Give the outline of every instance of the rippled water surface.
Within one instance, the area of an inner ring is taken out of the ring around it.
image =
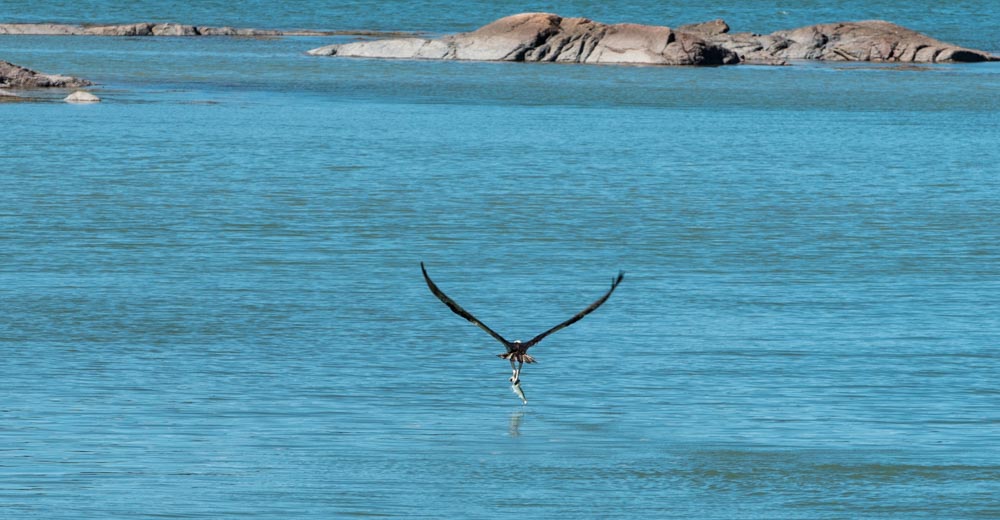
[[[1000,65],[902,67],[798,64],[790,67],[661,68],[351,60],[305,56],[331,38],[238,39],[0,37],[0,60],[95,79],[100,105],[75,106],[57,102],[66,92],[34,92],[29,102],[0,104],[0,308],[0,518],[333,518],[354,516],[588,518],[994,518],[1000,515],[1000,204]],[[5,17],[18,20],[117,21],[164,18],[206,24],[456,30],[509,13],[473,3],[467,10],[325,3],[288,9],[267,1],[237,14],[220,2],[140,2],[83,13],[84,3],[5,3]],[[995,7],[976,3],[922,12],[907,6],[858,15],[852,7],[731,9],[732,15],[701,8],[689,17],[769,21],[781,9],[797,24],[856,17],[942,21],[942,36],[995,51],[996,33],[957,30],[973,11],[987,12],[968,27],[995,22]],[[619,268],[627,277],[605,306],[531,350],[539,360],[521,375],[529,404],[523,407],[509,389],[502,347],[434,299],[420,277],[421,260],[445,291],[508,339],[527,339],[578,311],[602,294]],[[670,24],[675,14],[574,2],[513,8]]]

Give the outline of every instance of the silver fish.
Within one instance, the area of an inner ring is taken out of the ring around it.
[[[518,397],[522,400],[522,404],[526,404],[527,400],[523,391],[521,387],[520,380],[516,383],[512,384],[511,388]]]

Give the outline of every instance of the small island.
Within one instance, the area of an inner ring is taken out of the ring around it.
[[[47,23],[0,23],[0,35],[88,36],[137,37],[162,36],[166,37],[211,36],[252,37],[258,38],[292,36],[345,36],[388,37],[413,36],[418,33],[403,33],[387,31],[355,30],[338,30],[330,31],[299,29],[287,30],[248,28],[202,26],[174,23],[139,22],[120,24],[69,24]]]
[[[863,21],[813,25],[764,35],[753,33],[731,33],[728,25],[722,19],[674,28],[626,23],[606,24],[583,18],[566,18],[550,13],[523,13],[502,18],[472,32],[449,35],[436,39],[414,38],[395,38],[330,45],[311,50],[311,55],[374,58],[541,62],[600,64],[684,65],[726,65],[744,63],[783,65],[792,60],[863,61],[927,63],[996,61],[1000,58],[983,51],[952,45],[886,21]]]

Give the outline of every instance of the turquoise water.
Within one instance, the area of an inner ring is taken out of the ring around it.
[[[801,64],[791,67],[662,68],[344,60],[302,54],[332,39],[133,39],[0,37],[0,60],[95,79],[103,104],[78,107],[57,102],[66,92],[41,93],[35,102],[0,105],[0,350],[0,518],[332,518],[362,516],[584,518],[994,518],[1000,515],[1000,298],[1000,118],[1000,64],[912,67]],[[158,19],[237,26],[457,30],[509,13],[481,2],[459,11],[444,5],[309,3],[309,9],[259,1],[237,13],[223,3],[136,2],[94,11],[92,3],[2,3],[8,19],[104,22]],[[719,17],[776,23],[775,10],[788,10],[792,24],[873,16],[920,26],[932,35],[996,51],[995,6],[975,2],[934,9],[846,3],[814,9],[773,4],[675,16],[679,5],[567,3],[514,7],[661,23]],[[521,374],[529,405],[521,406],[506,382],[510,367],[493,356],[503,348],[434,299],[419,276],[421,260],[445,291],[507,338],[527,339],[578,311],[602,294],[619,268],[627,278],[603,308],[531,350],[540,361]]]

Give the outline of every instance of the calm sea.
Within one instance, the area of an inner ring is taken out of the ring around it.
[[[231,39],[0,37],[0,58],[43,71],[83,76],[99,82],[100,105],[75,106],[57,102],[66,92],[41,93],[36,101],[0,105],[0,517],[13,519],[154,518],[693,518],[702,519],[999,518],[1000,507],[1000,64],[923,66],[803,64],[787,67],[676,68],[351,60],[304,55],[336,38]],[[497,5],[491,2],[30,2],[1,0],[0,21],[128,22],[144,20],[252,27],[457,31],[528,9],[668,25],[724,17],[735,29],[761,32],[838,19],[884,18],[969,46],[1000,52],[1000,11],[994,2],[727,2],[691,7],[677,1],[616,3],[582,1]],[[523,407],[510,390],[500,345],[435,300],[420,277],[420,260],[444,290],[508,339],[526,339],[567,318],[601,295],[620,268],[627,278],[603,308],[531,350],[540,361],[521,374],[529,404]]]

